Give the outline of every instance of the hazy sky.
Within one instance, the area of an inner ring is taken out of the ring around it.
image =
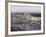
[[[41,12],[41,7],[39,6],[21,6],[11,5],[10,8],[11,12]]]

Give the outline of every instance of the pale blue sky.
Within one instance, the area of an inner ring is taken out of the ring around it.
[[[17,5],[19,6],[15,5],[11,5],[10,10],[11,8],[11,12],[39,12],[37,13],[41,12],[41,6],[21,6]]]

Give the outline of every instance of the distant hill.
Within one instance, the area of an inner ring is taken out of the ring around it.
[[[41,17],[41,13],[39,12],[40,13],[36,12],[31,12],[27,13],[35,17]],[[15,12],[13,13],[12,11],[11,15],[13,16],[18,15],[25,15],[23,14],[27,12]]]

